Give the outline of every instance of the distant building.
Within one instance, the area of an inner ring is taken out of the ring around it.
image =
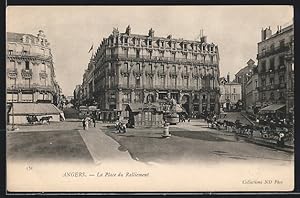
[[[155,102],[159,103],[163,102],[166,97],[173,98],[184,107],[189,114],[196,114],[205,111],[219,111],[219,53],[218,46],[213,43],[208,43],[206,36],[202,36],[200,40],[193,40],[175,39],[170,35],[166,37],[158,37],[154,35],[154,30],[150,29],[147,35],[133,34],[129,25],[123,34],[116,29],[114,29],[111,35],[104,39],[93,56],[83,78],[83,83],[84,97],[89,98],[94,97],[101,110],[113,110],[120,111],[123,117],[129,117],[125,110],[128,104],[142,104]],[[94,78],[89,78],[92,76],[91,71],[94,71]]]
[[[94,98],[95,85],[94,80],[95,80],[94,75],[95,66],[94,59],[93,54],[88,65],[88,67],[85,71],[83,76],[82,89],[82,96],[81,101],[82,99],[82,104],[87,105],[93,105],[91,104],[95,101]]]
[[[246,66],[240,70],[235,74],[235,78],[234,82],[241,84],[241,89],[242,97],[241,99],[243,104],[243,108],[247,107],[246,102],[247,97],[246,94],[246,87],[247,83],[251,77],[251,73],[253,72],[253,68],[258,67],[254,64],[255,62],[251,59],[247,62],[247,66]]]
[[[249,78],[245,86],[245,92],[246,96],[245,97],[245,103],[246,111],[250,113],[255,113],[255,115],[258,111],[256,105],[259,101],[258,88],[258,76],[257,67],[254,67],[248,74]]]
[[[230,78],[228,74],[227,77],[227,78],[222,77],[221,79],[220,77],[220,94],[221,92],[220,100],[220,104],[223,109],[223,110],[228,111],[235,110],[237,106],[241,101],[241,84],[234,82],[230,82]]]
[[[76,85],[76,86],[73,92],[75,104],[75,106],[79,107],[82,103],[82,86],[80,85]]]
[[[294,108],[294,26],[293,24],[283,28],[279,25],[276,33],[272,34],[270,27],[262,30],[262,41],[258,43],[258,52],[257,56],[258,62],[258,78],[259,104],[262,108],[263,107],[274,104],[282,104],[286,106],[286,113],[290,113]]]

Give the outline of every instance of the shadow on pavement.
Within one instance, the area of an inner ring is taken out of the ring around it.
[[[206,141],[224,141],[233,142],[230,140],[226,139],[215,136],[208,132],[202,131],[201,132],[197,131],[185,131],[181,130],[183,131],[171,131],[170,133],[175,136],[181,137],[194,139],[198,139]]]

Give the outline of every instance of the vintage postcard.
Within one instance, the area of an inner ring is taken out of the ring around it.
[[[293,191],[294,185],[294,15],[292,6],[272,6],[8,6],[6,10],[6,41],[7,173],[7,192],[178,192]]]

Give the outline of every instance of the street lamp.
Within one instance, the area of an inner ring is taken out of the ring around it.
[[[11,106],[12,110],[11,108],[12,114],[12,126],[11,130],[14,131],[15,130],[14,123],[14,105],[13,107],[14,96],[13,98],[14,93],[12,92],[12,105],[11,103],[12,107]],[[14,86],[12,84],[12,89],[13,91]]]

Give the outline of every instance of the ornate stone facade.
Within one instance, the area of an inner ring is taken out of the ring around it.
[[[12,101],[16,102],[47,102],[45,101],[56,103],[60,92],[60,88],[55,80],[55,76],[50,46],[42,30],[40,30],[36,36],[29,34],[14,33],[8,32],[7,37],[6,65],[7,73],[6,81],[7,83],[7,103]]]
[[[144,35],[132,34],[129,25],[124,33],[120,33],[118,29],[114,29],[111,35],[103,40],[96,52],[93,61],[95,65],[94,74],[95,89],[94,96],[101,109],[118,110],[125,113],[126,104],[135,103],[162,102],[165,97],[173,98],[183,106],[189,114],[195,114],[203,112],[204,110],[219,112],[219,59],[218,46],[212,43],[207,43],[206,37],[201,37],[200,41],[193,41],[181,39],[175,39],[170,35],[166,37],[158,37],[154,36],[154,30],[150,29],[148,35]]]

